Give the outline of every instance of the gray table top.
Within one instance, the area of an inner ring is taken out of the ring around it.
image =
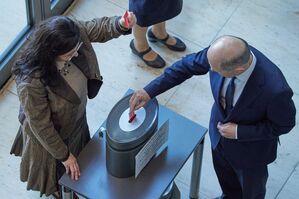
[[[69,188],[85,197],[95,199],[158,199],[180,170],[188,159],[196,147],[201,141],[207,131],[207,129],[196,123],[176,113],[165,107],[160,105],[159,110],[159,127],[169,118],[169,130],[168,147],[162,151],[160,155],[152,159],[148,164],[141,172],[137,178],[133,177],[127,178],[117,178],[110,175],[107,171],[106,166],[105,143],[105,138],[100,138],[98,133],[95,134],[91,140],[79,155],[78,160],[80,166],[81,174],[79,181],[73,181],[65,173],[59,181],[59,184]]]

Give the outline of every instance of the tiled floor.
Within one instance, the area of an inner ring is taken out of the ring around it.
[[[198,51],[207,45],[220,35],[227,34],[233,34],[244,38],[252,45],[264,52],[268,57],[280,67],[294,91],[294,100],[298,109],[299,105],[299,53],[299,0],[288,0],[284,1],[276,0],[269,1],[265,0],[211,0],[207,1],[193,0],[184,0],[184,7],[182,13],[167,24],[169,32],[183,39],[188,47],[185,53],[174,53],[159,45],[152,45],[167,61],[168,66],[176,60],[188,53]],[[132,35],[119,38],[103,44],[94,44],[103,76],[105,81],[100,93],[95,99],[88,102],[88,119],[91,132],[95,131],[100,123],[104,120],[113,106],[128,88],[139,89],[152,79],[161,73],[163,69],[152,69],[147,67],[130,52],[129,45]],[[9,151],[18,127],[17,117],[19,104],[16,94],[14,82],[10,81],[2,91],[0,97],[0,177],[0,192],[1,198],[39,198],[39,194],[31,191],[26,191],[26,184],[19,182],[19,158],[9,155]],[[278,149],[278,159],[269,166],[269,177],[266,198],[293,199],[299,198],[299,157],[298,153],[299,145],[299,128],[297,125],[290,133],[281,137],[281,145]],[[159,102],[196,122],[208,127],[208,123],[211,105],[213,101],[207,76],[200,76],[189,80],[158,97]],[[102,16],[120,15],[127,7],[127,1],[119,0],[80,0],[70,10],[69,14],[84,20]],[[209,139],[207,139],[204,152],[200,193],[200,198],[214,198],[221,193],[212,165]],[[191,160],[186,165],[178,175],[176,181],[182,193],[182,199],[188,198],[190,179]]]

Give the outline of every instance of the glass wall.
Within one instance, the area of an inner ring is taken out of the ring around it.
[[[51,4],[50,8],[51,16],[58,15],[61,13],[63,13],[67,8],[68,7],[69,7],[74,0],[50,0],[50,4]]]
[[[3,85],[11,75],[11,68],[14,62],[17,53],[25,42],[25,38],[27,34],[30,34],[30,31],[34,25],[44,19],[54,15],[58,15],[64,12],[70,5],[74,0],[0,0],[0,25],[1,23],[0,32],[0,89]]]
[[[15,42],[13,41],[20,36],[20,32],[21,34],[25,28],[29,25],[28,23],[26,9],[26,2],[23,0],[4,0],[0,1],[0,10],[1,8],[0,17],[1,30],[0,33],[0,56],[2,57],[4,56],[4,52],[7,48],[7,47]]]

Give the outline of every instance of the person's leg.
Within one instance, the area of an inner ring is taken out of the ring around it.
[[[163,39],[166,38],[168,33],[167,34],[166,27],[166,22],[163,22],[153,25],[152,30],[153,34],[159,39]],[[169,37],[166,41],[166,43],[170,45],[174,45],[176,44],[176,40],[173,36],[169,35]]]
[[[134,45],[136,49],[138,52],[142,52],[148,49],[149,47],[149,46],[148,42],[146,38],[146,33],[148,28],[146,27],[142,27],[136,24],[133,26],[134,44]],[[144,59],[147,61],[153,61],[157,58],[158,54],[152,50],[151,50],[143,56],[143,60]]]
[[[228,161],[227,161],[222,152],[222,148],[219,144],[215,150],[212,149],[212,155],[214,168],[220,185],[223,193],[221,197],[219,198],[230,199],[242,199],[242,189],[240,183],[236,174],[234,170]]]
[[[239,169],[235,170],[239,178],[241,184],[243,195],[242,199],[263,199],[265,198],[266,190],[266,184],[268,177],[268,172],[267,165],[263,166],[261,166],[253,168]]]
[[[184,42],[177,37],[172,36],[167,33],[166,28],[166,23],[164,22],[160,22],[162,23],[155,24],[148,32],[148,40],[152,42],[159,42],[163,44],[169,48],[170,50],[177,51],[184,51],[186,48],[186,46]]]

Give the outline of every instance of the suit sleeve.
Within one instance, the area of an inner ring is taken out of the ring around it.
[[[292,89],[288,88],[274,96],[272,100],[269,104],[267,108],[267,113],[266,117],[267,119],[258,123],[254,125],[238,125],[238,139],[241,141],[250,141],[267,140],[277,138],[281,135],[289,132],[295,126],[296,120],[295,122],[296,109],[294,103],[292,99],[293,94]]]
[[[172,88],[190,78],[194,75],[201,75],[205,74],[209,72],[210,68],[209,64],[207,60],[207,48],[197,53],[190,54],[186,56],[180,60],[176,62],[171,66],[166,69],[165,69],[164,73],[152,81],[147,85],[143,88],[149,95],[152,98],[166,91],[167,90]]]
[[[42,146],[56,159],[63,161],[69,156],[69,152],[67,147],[55,129],[51,119],[51,112],[48,103],[47,93],[45,88],[40,81],[32,80],[36,82],[34,84],[30,83],[22,83],[18,87],[18,92],[21,104],[24,110],[26,120],[28,123],[33,136],[37,139]]]
[[[102,43],[110,40],[114,38],[118,38],[121,35],[131,34],[131,29],[126,29],[126,30],[120,26],[119,21],[120,17],[114,17],[108,17],[96,18],[90,21],[79,21],[79,24],[84,27],[83,28],[88,36],[91,42],[100,42]]]

